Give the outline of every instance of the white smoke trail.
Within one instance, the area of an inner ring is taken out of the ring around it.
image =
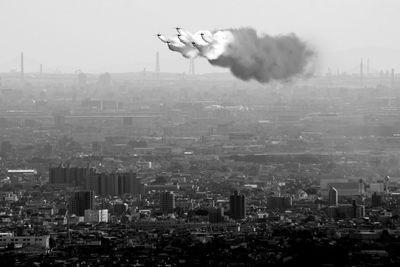
[[[228,30],[223,30],[221,31],[217,31],[212,34],[211,33],[210,40],[211,38],[211,43],[206,43],[205,47],[203,49],[203,54],[200,50],[200,54],[209,60],[215,60],[224,55],[228,50],[228,46],[235,41],[232,32]]]

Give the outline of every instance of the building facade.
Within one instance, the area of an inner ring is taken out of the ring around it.
[[[109,216],[108,215],[108,210],[106,209],[96,210],[88,209],[84,211],[84,221],[87,222],[91,223],[106,222],[107,224]]]
[[[50,237],[49,235],[39,236],[23,236],[5,235],[1,235],[0,238],[0,246],[2,247],[6,246],[10,244],[26,246],[36,246],[47,249],[49,248],[49,243]]]
[[[244,219],[246,215],[245,199],[244,195],[239,195],[237,191],[234,191],[234,194],[230,196],[230,210],[232,219],[237,220]]]
[[[96,195],[105,196],[120,196],[125,194],[129,194],[134,195],[141,194],[143,190],[143,186],[136,177],[136,173],[128,172],[130,173],[101,173],[93,174],[90,179],[89,185],[89,189],[94,191]]]
[[[66,184],[74,186],[80,186],[85,187],[88,183],[91,176],[95,174],[95,168],[67,167],[58,166],[60,167],[53,167],[49,169],[49,184]]]
[[[332,186],[329,190],[328,195],[328,206],[337,206],[338,204],[338,191],[333,187]]]
[[[174,211],[175,207],[175,196],[173,192],[169,192],[168,191],[164,192],[160,192],[160,200],[159,198],[160,205],[160,209],[163,214],[166,214],[171,213]]]

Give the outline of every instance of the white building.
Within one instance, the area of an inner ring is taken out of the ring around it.
[[[84,211],[84,221],[87,222],[108,222],[108,211],[107,209],[97,210],[91,210],[89,209]]]
[[[2,195],[2,196],[4,199],[4,201],[9,202],[14,202],[18,201],[18,197],[17,194],[16,194],[13,192],[4,192]]]
[[[0,235],[0,246],[4,247],[10,244],[26,246],[36,246],[41,247],[47,249],[49,248],[49,243],[50,237],[49,235],[39,236],[22,236],[4,235]]]
[[[152,162],[150,161],[138,161],[140,162],[136,162],[138,163],[136,164],[138,168],[143,169],[152,169]]]

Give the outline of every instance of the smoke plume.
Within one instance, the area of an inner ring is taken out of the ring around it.
[[[206,58],[212,65],[229,68],[232,74],[238,78],[246,81],[254,79],[261,83],[266,83],[273,80],[285,81],[297,76],[307,75],[310,70],[309,68],[315,53],[306,43],[301,40],[294,34],[274,36],[265,35],[259,36],[255,30],[251,28],[246,28],[219,30],[212,32],[206,31],[202,31],[192,34],[181,29],[177,28],[179,36],[184,36],[190,42],[177,43],[172,41],[168,43],[170,50],[180,52],[174,47],[179,46],[182,51],[195,48],[199,52],[194,55]],[[182,55],[187,56],[181,52]]]
[[[307,67],[314,53],[306,44],[293,34],[277,36],[273,37],[266,35],[259,37],[254,29],[248,28],[229,30],[233,35],[234,41],[229,43],[225,48],[225,52],[216,59],[208,61],[213,65],[230,68],[233,75],[243,80],[247,80],[254,79],[261,83],[266,83],[272,80],[287,80],[298,75],[306,74]]]

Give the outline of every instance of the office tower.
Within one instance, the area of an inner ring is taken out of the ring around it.
[[[84,216],[85,214],[85,210],[89,210],[94,209],[94,195],[93,191],[77,191],[75,192],[74,192],[72,197],[70,201],[69,210],[70,214],[74,214],[77,216]]]
[[[329,190],[328,195],[328,206],[337,206],[338,204],[338,191],[333,187],[332,186]]]
[[[236,220],[244,219],[246,215],[245,199],[244,195],[240,195],[239,196],[238,191],[234,191],[234,194],[230,196],[230,205],[231,217]]]
[[[165,191],[160,193],[160,209],[163,214],[173,213],[175,208],[175,196],[173,192],[169,192]]]

